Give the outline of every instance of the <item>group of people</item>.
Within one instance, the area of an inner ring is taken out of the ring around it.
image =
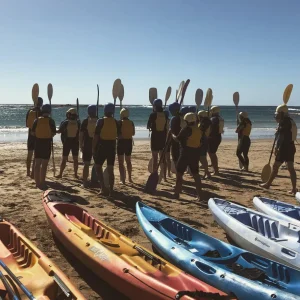
[[[98,119],[96,105],[89,105],[87,111],[87,117],[80,123],[76,108],[70,108],[66,114],[66,118],[56,131],[55,121],[51,118],[51,106],[47,104],[43,105],[43,100],[39,97],[35,107],[29,110],[26,117],[26,124],[29,129],[28,142],[27,175],[34,177],[37,187],[46,188],[45,179],[54,135],[60,132],[63,145],[62,158],[58,178],[62,177],[70,152],[72,152],[74,168],[74,176],[78,178],[78,154],[81,149],[84,166],[82,176],[83,186],[88,187],[89,168],[93,157],[96,177],[100,184],[102,195],[112,195],[114,188],[114,168],[116,153],[118,157],[120,177],[121,182],[125,183],[126,174],[125,161],[127,166],[128,180],[132,183],[132,168],[131,157],[135,132],[135,125],[129,118],[129,109],[123,108],[120,112],[120,120],[115,120],[115,104],[109,103],[104,106],[104,116]],[[220,113],[220,107],[216,106],[211,107],[208,111],[202,110],[198,112],[196,106],[182,107],[177,101],[169,105],[168,111],[164,109],[162,99],[156,99],[153,103],[153,111],[149,116],[147,127],[151,132],[152,170],[156,172],[160,165],[162,177],[167,181],[167,174],[171,177],[171,155],[176,171],[176,183],[174,187],[174,198],[179,198],[182,191],[183,175],[188,169],[194,180],[198,199],[201,197],[201,179],[199,173],[199,163],[204,170],[204,178],[211,177],[207,157],[208,153],[215,176],[219,174],[219,169],[217,152],[222,139],[222,135],[224,128],[224,121]],[[290,174],[292,185],[291,193],[296,193],[296,173],[293,165],[295,152],[295,124],[288,114],[288,109],[286,105],[277,106],[275,117],[278,124],[275,151],[276,157],[271,176],[267,182],[260,186],[269,188],[276,176],[280,165],[285,161]],[[248,153],[251,145],[250,135],[252,124],[246,112],[240,112],[238,118],[238,125],[236,129],[238,136],[238,144],[236,154],[240,163],[241,170],[248,171],[249,165]],[[105,185],[103,170],[103,163],[107,162],[108,185]],[[31,163],[34,152],[34,158],[31,171]],[[169,120],[169,113],[173,116]]]

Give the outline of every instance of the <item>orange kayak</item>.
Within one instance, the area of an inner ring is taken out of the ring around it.
[[[117,231],[91,216],[88,212],[81,207],[70,203],[71,197],[63,193],[52,191],[45,191],[43,198],[43,203],[50,227],[60,242],[93,272],[100,278],[107,282],[116,289],[131,299],[143,300],[164,299],[230,299],[224,293],[197,279],[187,274],[162,258],[143,247],[137,244]]]
[[[64,300],[68,299],[73,300],[85,300],[84,296],[78,291],[60,269],[53,264],[50,260],[19,231],[10,223],[6,220],[0,219],[0,295],[0,299],[26,299],[49,300],[57,299]],[[26,296],[26,289],[32,297]]]

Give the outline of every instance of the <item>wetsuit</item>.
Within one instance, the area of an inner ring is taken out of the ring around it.
[[[35,107],[30,109],[29,109],[26,115],[26,127],[28,128],[28,132],[27,147],[28,151],[33,151],[35,147],[35,137],[36,136],[32,135],[32,127],[35,120],[37,118],[41,116],[41,111],[39,107]]]
[[[180,116],[173,116],[170,122],[170,127],[171,133],[175,135],[177,137],[181,129],[181,120]],[[180,147],[179,142],[175,140],[172,137],[171,144],[171,150],[172,158],[175,164],[177,162],[179,157],[180,151]]]
[[[123,118],[123,120],[118,121],[118,126],[120,133],[117,144],[117,154],[120,155],[131,156],[132,152],[133,144],[133,140],[132,138],[135,134],[135,127],[133,122],[127,118]]]
[[[92,145],[96,127],[97,120],[96,116],[95,118],[88,117],[82,121],[82,123],[80,127],[80,132],[84,133],[83,134],[82,156],[82,160],[85,162],[90,162],[92,158]]]
[[[212,154],[214,154],[216,153],[221,142],[222,138],[220,131],[220,120],[218,116],[215,116],[211,118],[211,130],[210,134],[208,138],[208,152]]]
[[[201,145],[199,150],[200,152],[200,156],[205,156],[207,155],[208,147],[208,138],[210,134],[211,126],[211,120],[207,117],[203,117],[199,125],[199,127],[203,134],[202,136]]]
[[[249,161],[248,154],[251,143],[250,136],[249,138],[251,131],[252,127],[252,123],[251,122],[248,118],[244,118],[239,124],[238,129],[237,127],[238,137],[238,144],[236,154],[242,164],[247,167],[249,166]]]
[[[55,123],[53,119],[49,117],[44,117],[42,116],[35,120],[33,124],[32,131],[35,135],[35,149],[34,147],[35,154],[35,158],[38,159],[42,159],[49,160],[51,155],[51,146],[52,138],[56,133],[56,128]]]

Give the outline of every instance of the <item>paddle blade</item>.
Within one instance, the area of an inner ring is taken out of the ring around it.
[[[116,100],[119,94],[120,89],[121,85],[121,81],[120,79],[116,79],[114,82],[112,91],[113,99]]]
[[[171,86],[169,86],[166,92],[165,99],[165,104],[166,104],[170,97],[172,89]]]
[[[195,102],[198,108],[199,107],[200,107],[201,104],[203,99],[203,90],[201,89],[197,89],[195,95]]]
[[[123,84],[121,84],[118,97],[121,102],[123,101],[124,95],[124,88]]]
[[[145,190],[144,191],[149,194],[154,194],[156,190],[159,179],[159,176],[157,171],[149,175],[147,182],[145,186]]]
[[[287,104],[288,102],[293,89],[293,84],[289,84],[285,89],[283,95],[283,100],[284,104]]]
[[[212,102],[213,97],[212,90],[211,88],[207,88],[209,89],[207,90],[205,99],[204,106],[206,108],[210,107]]]
[[[148,165],[148,169],[149,173],[152,173],[153,171],[153,161],[152,157],[149,161]]]
[[[186,84],[184,83],[186,82],[182,81],[179,86],[179,87],[177,91],[176,98],[176,102],[178,102],[181,97],[184,85]]]
[[[296,199],[299,203],[300,201],[300,192],[297,192],[295,196]]]
[[[53,95],[53,87],[51,83],[49,83],[47,88],[47,92],[49,101],[50,103]]]
[[[272,169],[270,165],[271,164],[266,164],[263,168],[261,175],[261,178],[263,183],[267,182],[271,174]]]
[[[235,92],[233,95],[233,101],[236,107],[239,105],[239,92]]]
[[[156,98],[157,100],[157,89],[154,87],[153,87],[149,89],[149,100],[152,105],[153,105],[153,102]]]
[[[182,105],[185,95],[187,89],[190,82],[190,79],[186,79],[188,80],[185,82],[181,92],[181,96],[180,105]]]
[[[39,91],[39,85],[36,83],[35,83],[32,88],[32,99],[34,103],[35,106],[36,104],[38,99]]]

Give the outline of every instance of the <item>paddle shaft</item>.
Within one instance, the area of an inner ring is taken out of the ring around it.
[[[14,292],[11,287],[9,283],[1,271],[0,272],[0,278],[6,290],[11,297],[12,295],[12,299],[15,300],[19,300],[19,299]],[[1,299],[3,299],[2,296]]]
[[[77,111],[78,119],[80,119],[79,116],[79,100],[78,97],[76,101]]]
[[[52,156],[53,172],[54,177],[56,174],[55,162],[54,153],[54,149],[53,138],[52,136],[51,143],[51,148]],[[49,96],[49,102],[51,109],[51,113],[52,111],[52,106],[51,99]]]
[[[99,87],[97,83],[97,107],[96,111],[97,117],[98,119],[98,115],[99,101]]]

